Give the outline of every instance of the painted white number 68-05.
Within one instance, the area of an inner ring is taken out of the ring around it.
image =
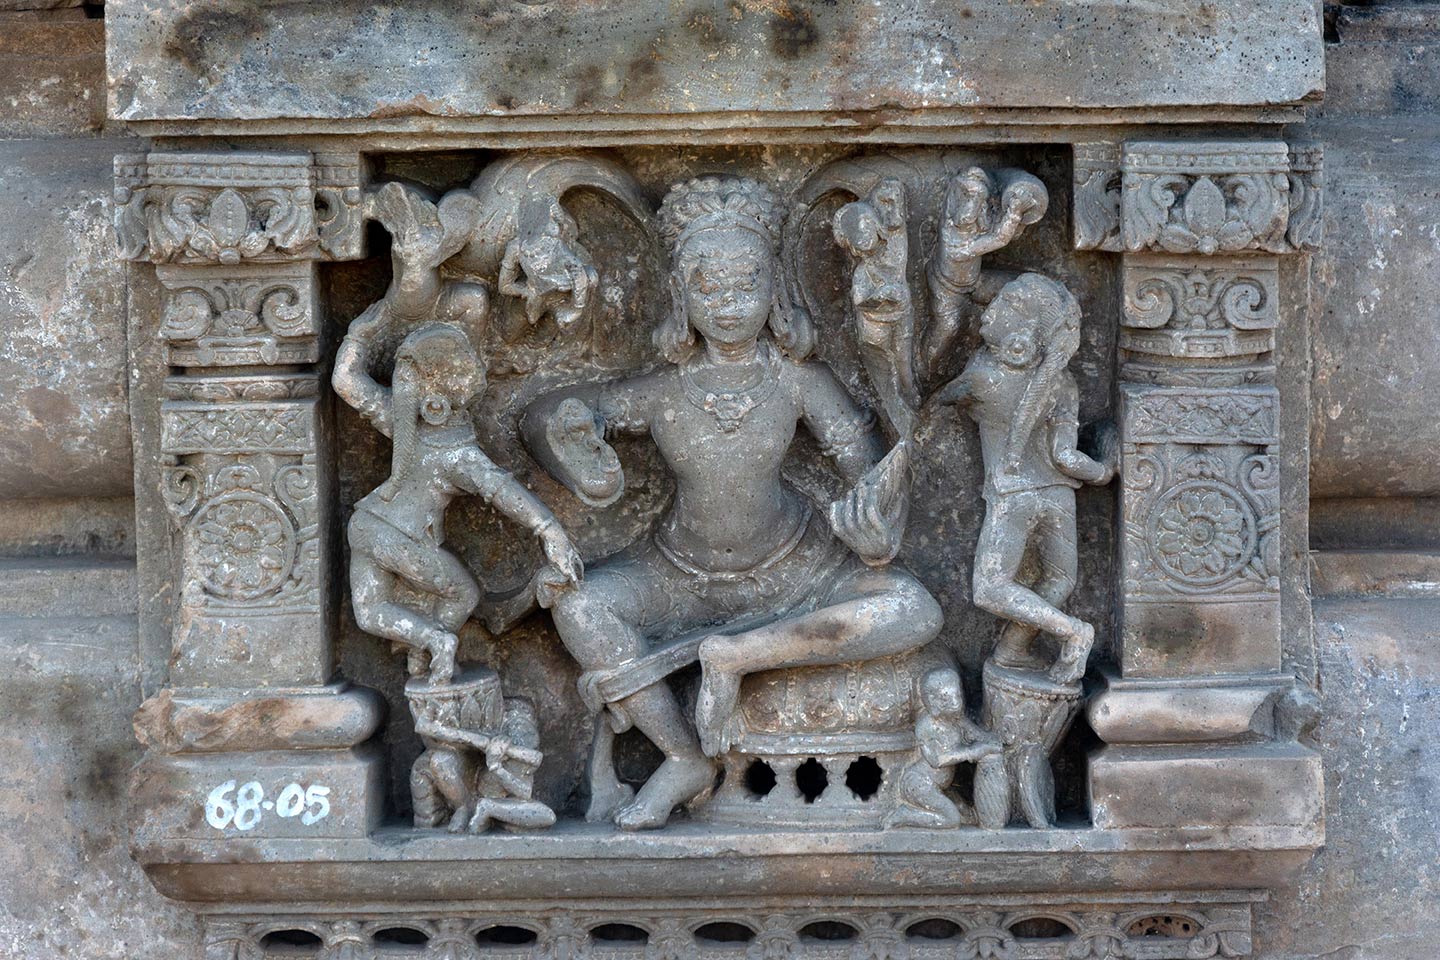
[[[330,813],[329,786],[311,785],[307,788],[292,782],[282,789],[276,802],[265,801],[264,787],[257,781],[246,782],[236,790],[236,780],[229,780],[213,789],[205,801],[206,821],[216,829],[223,830],[230,826],[241,831],[249,831],[259,824],[265,812],[273,809],[281,818],[292,818],[298,816],[303,824],[309,826],[325,818]],[[229,797],[234,790],[233,802]]]

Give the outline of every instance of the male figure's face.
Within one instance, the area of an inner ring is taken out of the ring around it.
[[[773,257],[764,241],[747,229],[710,230],[693,240],[695,265],[686,280],[684,294],[689,321],[705,340],[727,345],[738,345],[757,338],[768,320],[773,298]]]
[[[922,699],[927,710],[934,715],[944,717],[956,716],[964,711],[963,695],[957,677],[948,673],[933,673],[925,678],[921,689]]]
[[[983,342],[1006,362],[1022,366],[1026,357],[1034,352],[1037,320],[1021,297],[1010,291],[1003,290],[982,315],[980,334]]]

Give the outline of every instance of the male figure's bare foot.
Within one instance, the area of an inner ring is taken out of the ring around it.
[[[631,786],[619,780],[614,767],[614,732],[605,711],[596,716],[594,738],[586,772],[590,795],[585,815],[586,822],[599,822],[613,819],[617,811],[635,798],[635,791]]]
[[[695,721],[702,752],[707,756],[715,757],[728,748],[725,738],[725,728],[734,709],[739,690],[741,678],[737,673],[717,667],[714,661],[715,644],[729,638],[708,638],[700,644],[699,655],[702,666],[702,678],[697,695]]]
[[[1082,621],[1076,621],[1077,627],[1071,635],[1065,638],[1059,656],[1049,672],[1049,677],[1054,683],[1065,684],[1075,683],[1083,676],[1094,638],[1094,627]]]
[[[453,679],[456,665],[456,652],[458,645],[458,637],[452,633],[437,631],[431,636],[426,645],[431,657],[428,682],[432,685],[447,684]]]
[[[447,825],[447,832],[453,834],[458,834],[466,831],[471,815],[470,809],[466,806],[461,806],[454,811]]]
[[[666,759],[641,789],[635,800],[621,808],[615,816],[615,824],[624,830],[657,829],[665,824],[675,806],[693,800],[712,787],[715,776],[715,767],[703,757],[685,758],[671,757]]]

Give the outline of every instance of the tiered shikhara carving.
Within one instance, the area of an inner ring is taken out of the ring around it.
[[[1232,795],[1278,775],[1298,799],[1278,815],[1290,826],[1317,822],[1318,764],[1292,740],[1307,709],[1280,656],[1280,419],[1274,355],[1281,300],[1280,257],[1318,242],[1319,151],[1276,143],[1077,144],[1073,169],[1076,248],[1121,253],[1119,407],[1082,445],[1074,358],[1086,323],[1078,299],[1057,278],[985,265],[1048,213],[1047,188],[1024,170],[955,164],[946,153],[866,155],[821,167],[787,199],[750,178],[706,175],[674,186],[656,208],[627,170],[602,156],[518,152],[438,199],[402,182],[370,185],[358,154],[161,154],[117,159],[116,224],[123,255],[155,264],[167,378],[159,417],[162,491],[177,531],[178,578],[170,686],[143,706],[136,727],[152,750],[138,780],[144,840],[203,835],[184,800],[215,785],[207,756],[251,751],[257,783],[323,775],[340,801],[318,831],[275,817],[255,836],[367,837],[381,819],[380,758],[363,745],[381,720],[377,696],[333,680],[331,569],[339,558],[316,262],[361,257],[367,221],[390,232],[393,274],[386,294],[353,320],[336,353],[330,387],[393,443],[389,479],[357,501],[347,527],[350,596],[357,625],[407,653],[409,708],[425,750],[409,773],[417,828],[547,828],[557,815],[531,793],[545,749],[532,702],[505,694],[493,668],[456,663],[459,629],[477,614],[496,635],[541,607],[580,668],[579,696],[595,718],[586,819],[633,829],[664,827],[683,806],[704,831],[786,827],[903,830],[1056,826],[1052,755],[1082,708],[1095,627],[1065,610],[1079,574],[1075,488],[1120,477],[1118,666],[1087,710],[1105,746],[1088,771],[1094,828],[1243,825]],[[960,665],[936,640],[948,612],[900,562],[918,432],[944,405],[962,406],[979,427],[985,513],[973,566],[972,602],[1002,622],[978,678],[982,702],[967,707]],[[620,554],[583,560],[555,514],[505,468],[522,450],[483,450],[477,431],[488,366],[524,383],[511,436],[584,505],[603,509],[627,493],[614,437],[649,434],[677,484],[667,515]],[[570,193],[582,188],[608,198],[655,250],[668,298],[650,366],[605,380],[592,358],[603,268],[581,242]],[[1231,957],[1248,951],[1248,910],[1191,913],[1183,937],[1137,934],[1144,916],[1088,908],[1062,917],[1064,956]],[[545,557],[520,595],[495,602],[443,539],[448,505],[473,495],[537,536]],[[801,254],[818,234],[838,247],[850,327],[879,421],[814,353],[817,258]],[[1050,957],[1063,947],[1020,933],[1028,916],[979,910],[950,917],[948,956]],[[815,502],[792,487],[780,467],[801,424],[846,486],[834,500]],[[855,956],[931,956],[912,919],[880,914],[855,940]],[[645,917],[643,957],[696,955],[696,916]],[[806,918],[779,914],[751,932],[750,956],[807,956]],[[664,755],[637,793],[614,770],[614,737],[634,727]],[[334,956],[366,956],[380,920],[304,923]],[[425,919],[429,956],[469,956],[480,920],[453,916]],[[568,915],[533,931],[555,956],[578,955],[594,932]],[[217,956],[240,956],[280,927],[217,924]],[[955,767],[974,763],[973,805],[953,790]],[[948,359],[972,326],[981,343],[963,365]],[[679,693],[676,676],[699,664],[695,688]]]

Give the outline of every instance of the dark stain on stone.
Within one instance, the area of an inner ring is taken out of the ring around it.
[[[97,750],[82,773],[82,783],[86,793],[90,796],[104,802],[118,801],[125,792],[127,775],[131,760],[127,751],[112,748]]]
[[[772,16],[768,25],[771,51],[778,57],[785,60],[797,60],[818,44],[820,35],[814,16],[808,7],[797,3],[787,2],[780,5],[776,14]]]
[[[652,52],[641,55],[632,59],[627,67],[621,93],[622,98],[643,98],[655,92],[661,84],[661,67],[659,55]]]
[[[171,26],[164,44],[164,51],[194,71],[203,71],[207,66],[234,60],[248,40],[258,40],[264,33],[266,13],[239,5],[232,7],[187,8],[180,13]]]
[[[61,423],[68,422],[81,415],[81,411],[65,393],[46,386],[35,386],[24,393],[24,402],[27,409],[36,420],[42,423]]]
[[[573,87],[575,91],[574,108],[584,108],[593,105],[596,95],[600,88],[603,77],[603,70],[597,65],[591,63],[579,68],[575,75]]]

